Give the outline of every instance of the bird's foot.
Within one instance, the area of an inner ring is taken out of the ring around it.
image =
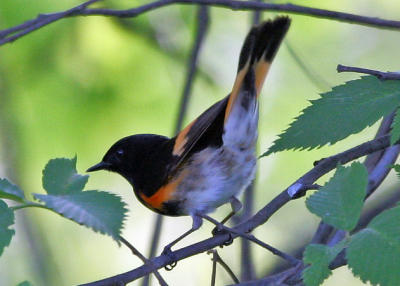
[[[164,267],[165,270],[170,271],[177,265],[177,262],[175,254],[172,252],[171,248],[172,247],[167,245],[167,246],[164,247],[162,254],[163,255],[167,256],[170,259],[171,263],[170,263]]]
[[[230,231],[225,229],[223,226],[224,225],[219,225],[215,227],[214,228],[212,231],[212,235],[214,236],[219,235],[223,235],[227,234],[229,235],[229,239],[222,243],[221,247],[226,246],[228,246],[232,244],[233,242],[233,238]]]

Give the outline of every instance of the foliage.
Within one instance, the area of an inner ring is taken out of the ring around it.
[[[310,106],[303,110],[301,115],[295,120],[285,132],[280,135],[273,145],[263,156],[279,151],[293,149],[311,149],[320,147],[326,144],[333,144],[351,135],[359,132],[368,126],[370,126],[382,117],[392,112],[400,103],[400,81],[393,80],[387,81],[381,81],[375,77],[371,76],[365,76],[360,79],[350,81],[335,87],[329,92],[322,94],[320,99],[312,101]]]
[[[347,251],[348,264],[354,274],[360,277],[364,282],[368,281],[373,285],[391,286],[392,285],[400,285],[399,256],[400,258],[400,205],[391,209],[385,211],[373,219],[366,228],[362,230],[353,236],[349,244]]]
[[[28,207],[37,207],[49,209],[80,224],[90,228],[98,232],[109,235],[118,242],[127,210],[124,203],[118,196],[102,191],[82,191],[88,179],[88,176],[82,176],[77,173],[76,168],[76,157],[72,159],[60,158],[50,160],[43,171],[43,188],[47,191],[48,195],[38,194],[33,195],[45,204],[40,204],[29,201],[23,197],[23,193],[19,188],[5,179],[0,180],[0,197],[14,200],[22,204],[10,208],[4,201],[0,200],[0,256],[5,247],[8,246],[15,231],[9,228],[14,222],[14,211],[20,209]]]
[[[8,180],[4,179],[0,179],[0,199],[8,199],[13,200],[19,202],[23,202],[24,200],[24,195],[22,190],[17,186],[9,182]]]
[[[346,255],[349,266],[355,275],[360,277],[364,282],[368,281],[374,285],[400,285],[400,279],[398,258],[400,254],[400,205],[390,210],[385,211],[373,219],[368,227],[349,237]],[[339,229],[350,231],[356,226],[362,208],[367,182],[367,173],[365,167],[359,163],[354,163],[348,167],[339,166],[334,176],[318,191],[307,199],[306,204],[310,211],[318,215],[325,223],[330,224]],[[343,241],[334,247],[328,247],[324,245],[309,245],[305,251],[303,259],[305,263],[311,263],[310,267],[306,268],[303,272],[304,281],[307,286],[320,285],[331,273],[328,266],[344,246]]]
[[[35,198],[36,198],[45,203],[46,207],[47,207],[63,216],[72,220],[80,224],[91,228],[95,231],[110,235],[118,242],[126,212],[125,205],[118,196],[106,192],[98,191],[86,191],[84,192],[74,193],[62,195],[47,195],[35,194]]]
[[[400,164],[396,164],[391,166],[395,171],[398,177],[400,178]]]
[[[15,233],[14,229],[9,229],[9,225],[10,226],[14,224],[14,213],[7,205],[4,201],[0,200],[0,255],[2,254],[5,247],[9,245],[12,237]]]
[[[77,174],[76,167],[76,156],[72,160],[64,158],[50,160],[43,170],[43,175],[42,179],[43,187],[47,192],[48,194],[57,195],[69,194],[74,193],[78,193],[82,191],[88,180],[89,176],[87,175],[84,176]]]
[[[368,181],[368,175],[365,167],[360,163],[356,162],[348,167],[339,166],[336,171],[335,175],[317,192],[316,192],[307,199],[306,204],[309,210],[323,219],[327,223],[336,227],[337,228],[347,230],[352,230],[358,221],[362,208]]]
[[[308,286],[314,286],[321,285],[322,283],[332,272],[328,267],[331,261],[337,256],[344,246],[344,242],[343,242],[331,247],[325,245],[317,244],[309,244],[304,252],[303,262],[310,264],[312,264],[303,271],[303,275],[304,283]]]
[[[391,144],[393,144],[399,140],[400,138],[400,111],[399,113],[397,109],[392,125],[391,138]]]

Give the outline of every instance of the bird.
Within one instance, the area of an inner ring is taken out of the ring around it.
[[[241,204],[238,197],[254,178],[257,158],[255,149],[258,132],[259,105],[258,99],[271,64],[289,28],[291,20],[286,16],[279,16],[251,28],[244,41],[240,54],[236,78],[231,92],[206,110],[172,138],[153,134],[137,134],[122,138],[112,145],[99,163],[89,168],[87,172],[103,170],[114,172],[120,175],[130,183],[138,200],[148,208],[162,215],[171,216],[190,216],[192,220],[192,227],[176,239],[164,247],[163,253],[171,253],[171,247],[194,231],[201,227],[203,220],[210,213],[222,205],[230,203],[233,210],[221,221],[221,225],[241,209]]]

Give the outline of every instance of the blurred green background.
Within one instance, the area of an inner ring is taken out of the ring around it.
[[[41,29],[12,43],[0,47],[0,177],[7,177],[20,186],[30,198],[30,193],[41,192],[41,171],[48,160],[57,157],[78,157],[78,171],[83,173],[92,164],[97,163],[111,144],[122,137],[137,133],[172,134],[177,116],[180,95],[184,84],[186,62],[193,42],[197,8],[193,6],[169,6],[132,19],[119,19],[96,16],[64,19]],[[261,103],[259,153],[266,151],[276,137],[306,105],[320,93],[357,76],[353,74],[336,74],[336,64],[342,64],[394,71],[399,70],[398,49],[400,45],[400,33],[303,16],[291,15],[293,22],[285,42],[278,54],[264,88]],[[100,235],[40,208],[17,211],[15,237],[0,259],[0,285],[14,285],[27,279],[35,285],[73,285],[103,278],[133,269],[142,263],[125,248],[118,246],[111,238]],[[187,123],[229,92],[234,80],[239,50],[252,18],[252,13],[213,8],[210,12],[211,25],[199,61],[199,68],[185,122]],[[373,137],[376,125],[335,145],[308,152],[284,152],[260,159],[256,191],[256,210],[260,208],[312,166],[312,162],[356,145]],[[304,198],[289,204],[255,232],[258,237],[284,251],[291,252],[309,241],[319,221],[305,209]],[[148,252],[155,215],[137,202],[127,182],[115,174],[101,172],[91,175],[88,188],[111,191],[122,196],[131,209],[122,235],[144,253]],[[38,14],[68,9],[82,1],[18,0],[1,0],[0,5],[0,30],[22,23]],[[400,2],[396,0],[291,1],[291,3],[398,20]],[[202,254],[178,263],[173,272],[160,272],[170,285],[210,285],[212,264],[209,255]],[[166,218],[162,233],[161,247],[190,227],[191,218]],[[260,277],[276,267],[281,261],[257,246],[253,246],[256,273]],[[345,266],[335,272],[323,285],[362,285]],[[239,242],[218,251],[239,276],[240,271]],[[148,1],[104,1],[101,5],[111,8],[130,8]],[[183,241],[181,246],[208,237],[212,227],[205,223],[202,229]],[[220,269],[217,276],[217,285],[232,283],[226,273]],[[379,197],[384,190],[393,187],[396,179],[392,175],[375,196]],[[230,210],[224,205],[213,216],[220,219]],[[292,52],[304,63],[311,76],[298,63]],[[273,17],[274,13],[263,13],[262,19]]]

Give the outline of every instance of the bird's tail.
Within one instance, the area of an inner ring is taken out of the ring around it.
[[[252,28],[245,39],[240,55],[237,75],[230,97],[227,108],[226,119],[241,89],[253,89],[258,97],[261,91],[262,87],[270,66],[290,25],[290,19],[287,17],[276,17],[275,19],[264,22],[261,24]],[[246,81],[251,81],[247,85]]]

